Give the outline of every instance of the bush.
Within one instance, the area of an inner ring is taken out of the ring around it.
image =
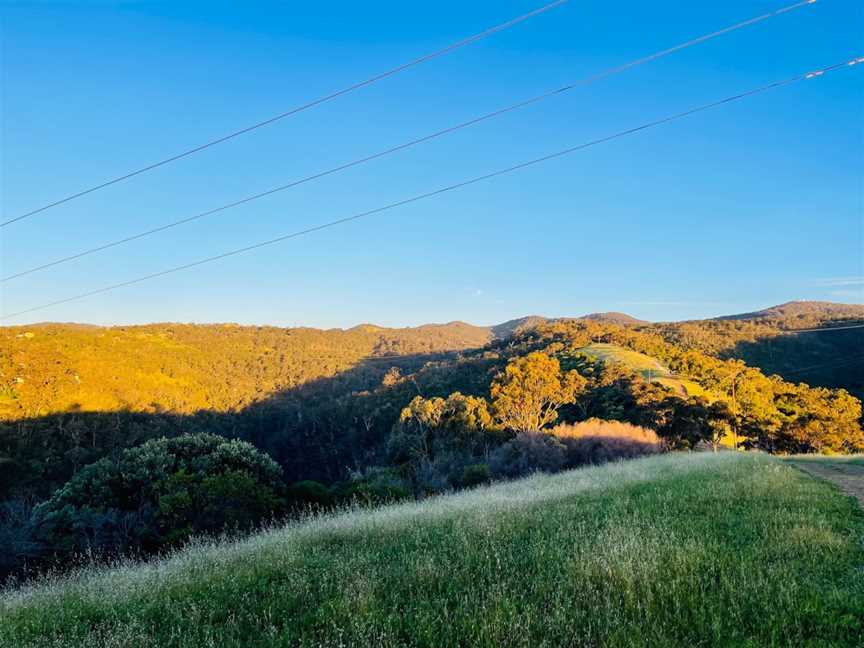
[[[552,429],[551,433],[562,443],[566,450],[566,466],[569,468],[587,464],[595,464],[653,454],[657,454],[664,451],[664,443],[653,430],[618,421],[608,421],[594,418],[575,424],[562,424]]]
[[[562,443],[550,435],[538,432],[523,432],[501,446],[491,453],[489,463],[490,472],[496,477],[507,478],[514,478],[536,472],[558,472],[564,467],[566,459],[565,453],[566,449]]]
[[[391,502],[409,498],[411,494],[404,481],[392,468],[367,468],[363,473],[357,474],[349,481],[334,486],[332,490],[333,495],[337,500],[348,501],[363,504],[377,504]]]
[[[296,506],[301,506],[310,505],[324,507],[332,506],[333,500],[333,496],[329,488],[322,483],[312,480],[297,481],[289,487],[288,492],[291,503]]]
[[[469,487],[478,485],[489,482],[491,478],[491,474],[488,465],[481,463],[468,465],[464,467],[461,478],[461,485],[465,487]]]
[[[123,554],[132,550],[148,552],[182,542],[194,534],[218,532],[224,529],[247,529],[283,510],[281,468],[269,457],[248,443],[207,434],[197,434],[153,440],[123,452],[116,462],[103,459],[84,468],[35,511],[38,537],[59,556],[84,551],[100,554]]]

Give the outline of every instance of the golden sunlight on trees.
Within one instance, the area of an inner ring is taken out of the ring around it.
[[[430,458],[443,448],[462,447],[477,442],[484,432],[493,430],[493,422],[486,400],[480,397],[467,396],[455,391],[445,399],[437,397],[427,399],[417,396],[401,412],[395,433],[390,440],[391,452],[404,459],[423,457]]]
[[[541,352],[537,351],[511,360],[506,367],[504,373],[496,377],[490,388],[494,417],[504,427],[519,432],[538,431],[557,420],[559,408],[563,405],[573,403],[587,385],[587,381],[575,371],[562,372],[558,359]]]

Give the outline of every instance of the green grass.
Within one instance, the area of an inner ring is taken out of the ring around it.
[[[671,376],[670,370],[656,358],[614,344],[602,343],[593,343],[584,347],[579,348],[578,351],[599,360],[617,362],[625,365],[647,378],[650,371],[654,377]]]
[[[590,357],[607,362],[618,362],[637,372],[644,378],[671,388],[682,395],[697,396],[704,396],[708,393],[694,381],[675,375],[665,365],[655,358],[617,345],[605,343],[593,343],[584,347],[579,348],[578,351]]]
[[[237,542],[201,544],[161,561],[91,571],[0,596],[0,646],[394,646],[861,646],[864,638],[864,517],[853,501],[829,485],[767,456],[728,453],[660,456],[513,482],[418,502],[324,516]]]

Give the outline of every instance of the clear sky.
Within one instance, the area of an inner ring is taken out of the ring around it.
[[[750,310],[793,299],[864,302],[864,65],[748,99],[482,184],[223,261],[35,313],[2,324],[52,320],[108,324],[158,321],[233,322],[333,327],[368,322],[397,326],[458,319],[485,325],[528,314],[560,316],[615,309],[653,320],[703,317]],[[441,0],[434,2],[58,2],[3,2],[1,220],[269,116],[540,6],[544,0]],[[718,2],[572,0],[563,6],[469,47],[192,157],[0,229],[0,271],[5,275],[243,197],[424,134],[786,4],[783,0],[738,0]],[[856,0],[823,1],[445,138],[131,244],[3,284],[0,311],[10,313],[369,209],[608,134],[778,79],[864,54],[864,4]]]

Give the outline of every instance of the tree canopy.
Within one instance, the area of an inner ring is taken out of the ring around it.
[[[39,538],[56,549],[120,552],[133,548],[149,550],[178,543],[196,534],[231,528],[248,528],[280,510],[284,486],[278,464],[246,442],[205,434],[195,434],[149,441],[137,447],[124,450],[116,462],[106,458],[84,468],[35,511]]]
[[[561,372],[559,359],[539,351],[534,351],[510,361],[502,373],[493,380],[490,390],[494,415],[500,425],[518,432],[536,432],[555,422],[558,417],[558,410],[562,405],[574,403],[577,397],[586,387],[587,381],[575,370]]]

